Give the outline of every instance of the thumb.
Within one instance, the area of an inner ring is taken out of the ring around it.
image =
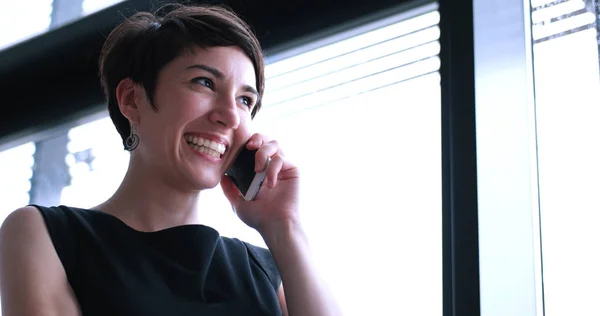
[[[243,197],[229,176],[223,174],[220,184],[223,191],[226,197],[230,202],[234,208],[238,206],[238,205],[243,199]]]

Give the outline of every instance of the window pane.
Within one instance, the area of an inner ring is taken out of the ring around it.
[[[545,309],[547,316],[571,315],[592,315],[600,312],[596,303],[600,294],[597,285],[600,281],[600,256],[596,250],[600,241],[600,159],[600,84],[597,33],[593,8],[580,0],[570,0],[557,4],[553,3],[537,7],[532,2],[534,62],[540,201]]]
[[[302,213],[318,265],[334,292],[347,315],[442,315],[441,166],[441,130],[438,25],[439,15],[432,4],[424,14],[406,13],[386,26],[371,29],[360,34],[346,33],[330,38],[330,44],[266,65],[267,80],[264,106],[254,123],[253,129],[278,140],[287,154],[302,170]],[[64,189],[62,203],[77,206],[93,206],[108,198],[117,187],[125,172],[128,157],[110,120],[106,118],[70,130],[69,150],[73,155],[68,159],[73,184]],[[200,221],[217,229],[224,236],[236,237],[264,247],[260,235],[238,220],[219,187],[201,193]]]
[[[84,0],[83,3],[83,14],[84,16],[96,12],[113,5],[120,2],[122,2],[125,0]]]
[[[2,200],[0,212],[0,225],[8,214],[16,209],[24,206],[29,203],[29,192],[31,185],[30,180],[32,176],[32,169],[34,162],[33,155],[35,151],[35,144],[30,142],[1,152],[0,153],[0,202]]]
[[[2,1],[0,4],[0,29],[5,30],[0,33],[0,50],[4,49],[17,43],[47,31],[50,24],[52,8],[52,0],[32,0],[30,1]]]
[[[71,178],[71,184],[62,189],[61,204],[90,208],[100,204],[111,196],[118,187],[125,174],[129,158],[129,153],[123,150],[121,139],[108,115],[107,117],[73,128],[69,132],[68,155],[66,159]]]
[[[285,146],[286,154],[296,160],[303,171],[303,215],[319,265],[345,311],[345,315],[400,315],[404,314],[441,315],[441,239],[440,158],[439,76],[435,73],[330,103],[280,118],[261,121],[260,129],[277,136]],[[373,291],[363,291],[358,289],[378,289]]]
[[[0,50],[4,49],[41,34],[49,30],[77,20],[82,17],[96,12],[113,5],[125,1],[123,0],[40,0],[18,1],[6,1],[0,2],[0,29],[6,30],[10,29],[10,32],[0,32]],[[53,10],[61,10],[55,14],[55,20],[52,22],[52,16]]]

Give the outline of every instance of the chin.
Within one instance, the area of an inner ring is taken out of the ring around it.
[[[220,177],[202,177],[204,178],[200,178],[192,179],[192,182],[195,190],[206,190],[215,188],[220,182]]]

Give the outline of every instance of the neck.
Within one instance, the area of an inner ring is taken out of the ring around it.
[[[158,172],[148,172],[148,168],[144,168],[144,162],[138,160],[132,155],[126,175],[120,186],[112,197],[102,204],[95,208],[115,216],[134,229],[141,231],[155,231],[177,226],[199,223],[197,205],[199,191],[184,191],[169,185]]]

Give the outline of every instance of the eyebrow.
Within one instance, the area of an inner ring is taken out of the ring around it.
[[[188,70],[193,69],[198,69],[206,71],[210,73],[218,79],[223,80],[225,76],[224,75],[221,71],[213,67],[207,66],[209,65],[199,64],[195,64],[190,66],[189,65],[186,69]],[[259,99],[260,95],[256,89],[249,85],[245,85],[242,87],[244,91],[257,95],[255,96]]]
[[[248,85],[244,85],[243,88],[244,91],[251,93],[255,95],[257,99],[260,98],[260,95],[256,89]]]
[[[189,65],[186,69],[188,70],[193,69],[200,69],[208,72],[215,76],[218,79],[223,80],[224,78],[224,74],[216,68],[212,67],[202,64],[195,64],[190,66]]]

